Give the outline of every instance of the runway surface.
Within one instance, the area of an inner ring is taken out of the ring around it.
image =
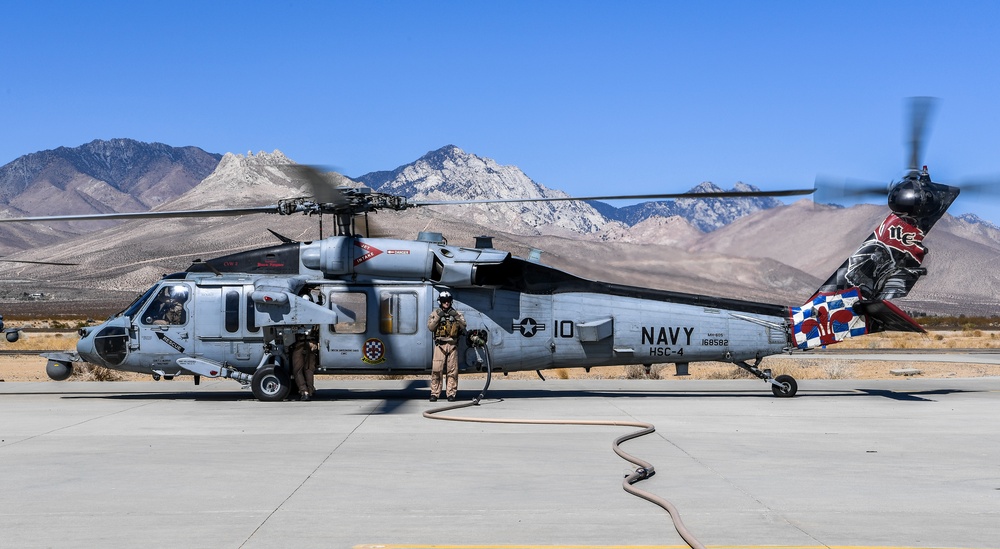
[[[426,402],[426,383],[401,381],[319,381],[321,401],[259,403],[232,381],[208,381],[197,387],[186,380],[139,383],[0,383],[0,547],[335,547],[344,548],[683,547],[683,543],[662,509],[624,492],[620,483],[634,468],[611,451],[612,440],[635,429],[610,426],[504,425],[432,421],[421,413],[442,404]],[[477,417],[593,419],[651,422],[656,433],[625,443],[622,449],[655,465],[656,475],[636,486],[672,501],[689,529],[706,547],[1000,548],[1000,377],[971,379],[803,380],[797,398],[777,400],[761,381],[495,380],[482,405],[450,413]],[[460,398],[472,399],[481,383],[464,379]]]

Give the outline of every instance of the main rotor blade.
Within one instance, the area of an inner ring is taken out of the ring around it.
[[[19,260],[0,259],[0,262],[11,263],[16,263],[35,264],[44,265],[67,266],[79,266],[79,263],[71,263],[55,262],[41,261]]]
[[[816,177],[815,184],[816,192],[813,196],[813,201],[818,204],[841,204],[845,201],[853,202],[860,199],[879,197],[884,199],[888,193],[891,184],[857,179],[849,179],[822,175]]]
[[[257,207],[225,209],[163,211],[133,212],[97,214],[89,214],[54,216],[42,216],[15,218],[0,218],[0,223],[15,222],[35,222],[68,221],[140,219],[191,217],[220,217],[264,213],[279,213],[276,205]]]
[[[344,215],[351,215],[385,208],[399,210],[417,206],[505,203],[654,199],[707,199],[794,196],[812,194],[815,189],[806,189],[775,191],[725,191],[698,193],[673,193],[626,195],[612,195],[581,197],[546,197],[530,198],[410,201],[400,196],[375,194],[351,198],[340,188],[333,188],[334,194],[326,194],[318,204],[294,199],[275,205],[242,208],[90,214],[12,218],[0,218],[0,223],[80,221],[171,218],[190,217],[225,217],[264,213],[268,214],[317,213],[323,212]],[[329,202],[322,202],[323,198],[335,198]],[[381,203],[374,200],[375,196],[381,197]]]
[[[407,201],[408,206],[454,205],[473,204],[536,202],[583,201],[602,200],[673,199],[710,199],[733,198],[762,197],[778,197],[808,195],[813,193],[816,189],[797,189],[793,190],[773,191],[725,191],[698,193],[673,193],[626,195],[614,195],[579,197],[549,197],[527,198],[497,199],[448,200],[430,201]]]

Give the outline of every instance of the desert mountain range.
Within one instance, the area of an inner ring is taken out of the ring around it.
[[[642,286],[799,306],[870,233],[889,211],[885,206],[862,205],[849,208],[813,205],[809,199],[786,205],[772,199],[653,202],[625,208],[576,202],[426,207],[399,212],[380,211],[369,216],[373,234],[412,239],[421,230],[441,231],[452,244],[472,246],[476,235],[493,235],[495,246],[525,257],[531,249],[543,249],[542,262],[584,277]],[[0,306],[5,314],[16,314],[18,307],[117,311],[164,274],[185,269],[194,260],[277,243],[267,228],[299,241],[319,238],[318,219],[301,216],[259,215],[221,218],[0,225],[0,252],[7,260],[68,262],[78,267],[0,262]],[[28,155],[0,168],[0,217],[156,209],[173,210],[273,204],[280,199],[309,193],[281,167],[292,162],[280,152],[214,155],[193,147],[179,148],[116,139]],[[1000,229],[978,220],[946,216],[924,241],[930,250],[924,264],[930,272],[899,305],[912,312],[977,315],[1000,315],[996,263],[1000,253]],[[355,184],[419,199],[503,198],[566,195],[534,182],[520,170],[448,145],[399,168],[354,177]]]

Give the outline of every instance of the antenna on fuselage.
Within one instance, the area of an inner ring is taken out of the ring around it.
[[[204,261],[199,258],[193,261],[193,264],[200,264],[204,265],[217,276],[223,276],[223,273],[219,271],[216,267],[209,262]],[[277,233],[273,233],[276,235],[277,237]]]

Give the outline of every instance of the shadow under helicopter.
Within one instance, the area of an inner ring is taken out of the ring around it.
[[[769,391],[756,389],[738,390],[731,389],[707,390],[701,389],[688,391],[648,389],[594,390],[557,388],[542,389],[533,388],[499,388],[487,390],[482,401],[569,398],[662,398],[677,399],[704,398],[775,399]],[[376,408],[363,415],[380,415],[396,413],[412,403],[421,402],[432,406],[451,404],[444,400],[434,405],[427,402],[427,388],[429,384],[426,380],[410,380],[404,387],[371,389],[329,388],[318,389],[312,402],[300,404],[305,407],[317,403],[337,401],[381,401]],[[40,394],[61,395],[67,399],[104,399],[141,401],[150,400],[237,401],[256,401],[249,392],[199,390],[195,391],[126,393],[109,391],[68,394],[60,392],[33,392],[20,394]],[[963,389],[942,389],[903,391],[864,388],[860,387],[838,390],[800,390],[800,396],[808,398],[835,397],[877,397],[903,402],[938,402],[932,397],[939,396],[983,392]],[[472,401],[482,390],[464,389],[459,392],[458,404]],[[291,405],[301,405],[295,401],[285,401]],[[270,407],[276,404],[261,404]]]

